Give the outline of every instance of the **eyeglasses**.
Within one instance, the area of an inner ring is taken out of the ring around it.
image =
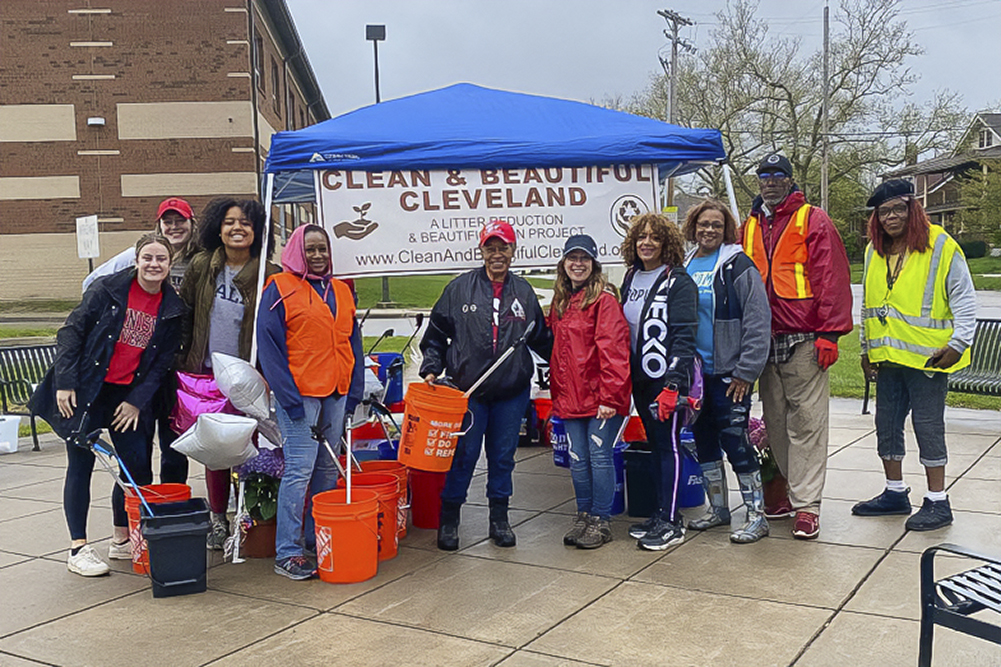
[[[774,183],[779,182],[788,178],[788,175],[782,172],[766,172],[758,174],[759,181],[764,182],[770,182]]]
[[[242,224],[247,224],[251,221],[247,218],[224,218],[222,222],[227,225]]]
[[[593,260],[590,256],[584,253],[574,253],[566,256],[566,263],[584,264],[589,263]]]
[[[901,217],[906,217],[908,210],[908,203],[897,203],[891,206],[882,206],[876,209],[879,219],[883,220],[892,216]]]
[[[191,221],[186,218],[160,218],[160,224],[167,227],[174,226],[183,226],[189,223]]]
[[[480,249],[483,255],[502,255],[510,252],[513,247],[509,244],[504,244],[502,245],[493,245],[481,246]]]
[[[696,229],[701,231],[716,230],[722,230],[726,227],[724,222],[708,221],[704,222],[699,220],[696,224]]]

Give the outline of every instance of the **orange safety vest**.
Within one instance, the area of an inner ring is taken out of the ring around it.
[[[347,395],[350,386],[355,359],[350,340],[354,327],[355,305],[353,295],[346,284],[336,279],[331,279],[331,288],[334,292],[337,312],[335,318],[330,309],[313,287],[301,277],[290,273],[278,273],[268,278],[268,283],[275,282],[285,309],[286,334],[289,368],[301,396],[326,397],[336,392],[341,395]]]
[[[760,221],[756,216],[750,216],[744,224],[743,250],[754,262],[767,286],[770,280],[776,296],[786,299],[805,299],[814,298],[806,266],[808,255],[806,241],[809,229],[810,205],[804,204],[793,215],[783,231],[770,257],[766,253]]]

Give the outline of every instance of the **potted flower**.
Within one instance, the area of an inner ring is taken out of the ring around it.
[[[281,477],[284,471],[284,457],[281,449],[262,449],[257,456],[236,469],[243,488],[243,512],[238,518],[241,535],[241,552],[248,557],[259,558],[273,557],[275,553],[275,536],[278,493]]]

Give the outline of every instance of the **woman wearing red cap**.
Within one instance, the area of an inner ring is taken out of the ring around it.
[[[514,229],[505,222],[493,221],[481,230],[479,247],[485,266],[459,276],[446,286],[430,316],[430,323],[420,345],[424,358],[419,374],[431,383],[447,372],[451,380],[462,392],[468,390],[500,356],[535,324],[526,342],[548,359],[551,337],[534,290],[526,280],[508,272],[517,247]],[[447,551],[458,550],[458,529],[460,514],[483,442],[488,461],[487,496],[490,508],[490,537],[498,546],[511,547],[517,542],[508,520],[508,505],[512,490],[512,474],[521,421],[527,409],[534,364],[529,351],[520,345],[497,370],[485,380],[468,399],[473,422],[462,425],[467,431],[459,440],[441,497],[441,512],[437,540],[438,548]]]
[[[187,266],[198,249],[195,233],[195,222],[191,207],[184,199],[172,197],[162,201],[159,206],[154,231],[166,238],[172,246],[173,258],[169,280],[175,291],[179,290]],[[102,264],[85,278],[82,285],[83,292],[99,277],[132,268],[135,264],[135,247],[130,246],[114,257]]]

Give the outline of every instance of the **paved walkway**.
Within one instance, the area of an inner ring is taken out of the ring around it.
[[[918,651],[918,554],[928,546],[949,540],[995,554],[1001,553],[1001,414],[949,409],[949,491],[956,518],[954,526],[929,534],[905,533],[902,516],[864,519],[850,516],[851,503],[881,490],[871,416],[859,416],[859,401],[832,400],[830,460],[819,541],[791,540],[789,521],[774,522],[772,536],[755,545],[731,546],[723,529],[689,536],[683,544],[663,553],[641,552],[627,536],[628,518],[614,520],[615,541],[591,553],[563,547],[561,539],[574,511],[569,477],[542,448],[520,449],[512,504],[518,547],[500,550],[486,540],[487,511],[481,475],[474,482],[470,504],[464,509],[459,553],[446,554],[435,550],[433,531],[410,529],[396,558],[381,565],[377,577],[365,583],[336,586],[317,581],[293,582],[273,574],[270,559],[223,565],[214,555],[205,594],[153,600],[149,582],[115,560],[111,577],[85,580],[65,570],[67,535],[60,504],[65,455],[51,434],[37,453],[24,438],[19,453],[0,456],[0,665],[122,665],[266,665],[379,666],[390,665],[544,667],[563,665],[865,666],[914,665]],[[945,630],[936,630],[936,665],[1001,665],[1001,652],[993,645]],[[103,552],[111,535],[110,479],[95,473],[90,535]],[[904,464],[913,499],[919,502],[925,486],[913,450]],[[204,494],[203,478],[192,479],[196,494]]]

